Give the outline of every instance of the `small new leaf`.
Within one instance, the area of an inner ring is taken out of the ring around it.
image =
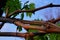
[[[25,7],[26,5],[25,10],[31,10],[35,9],[35,4],[34,3],[30,3],[28,6],[26,3]],[[26,15],[30,17],[32,16],[32,12],[26,12]]]
[[[22,29],[21,25],[20,27],[17,27],[17,30],[21,31]]]

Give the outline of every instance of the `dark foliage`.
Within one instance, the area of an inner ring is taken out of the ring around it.
[[[0,18],[2,16],[3,12],[2,8],[6,5],[7,0],[0,0]]]

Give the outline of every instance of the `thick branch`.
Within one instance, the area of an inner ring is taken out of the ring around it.
[[[37,27],[36,25],[36,27],[28,25],[29,26],[22,24],[24,23],[22,23],[18,21],[15,21],[17,22],[13,22],[18,26],[21,26],[26,29],[33,29],[43,31],[48,33],[55,32],[59,32],[60,34],[60,27],[59,27],[54,24],[49,22],[44,23],[42,24],[46,26],[42,28],[43,27]]]
[[[21,33],[9,32],[0,32],[0,36],[8,36],[19,37],[24,37],[33,36],[35,34],[31,33]]]
[[[46,31],[46,32],[50,33],[55,32],[60,33],[60,27],[52,23],[48,22],[45,24],[44,24],[46,28],[47,26]]]
[[[45,22],[43,21],[30,21],[26,20],[14,19],[8,18],[0,17],[0,22],[5,22],[14,23],[14,21],[18,21],[23,23],[26,24],[38,25],[41,25]]]
[[[34,25],[30,26],[32,25],[27,25],[26,23],[26,25],[18,21],[14,22],[14,24],[18,25],[16,26],[21,26],[26,29],[31,29],[36,30],[45,31],[45,28],[42,26],[35,26],[37,25],[33,26]]]
[[[0,18],[0,21],[5,22],[11,22],[17,24],[17,26],[23,26],[24,28],[29,29],[33,29],[40,30],[44,30],[48,32],[60,32],[60,27],[56,26],[54,26],[56,25],[48,22],[40,21],[30,21],[24,22],[26,21],[22,22],[22,20],[19,20],[7,18]],[[45,30],[45,28],[38,27],[36,26],[37,27],[33,27],[29,25],[28,26],[28,27],[25,25],[21,23],[25,23],[26,25],[26,23],[31,24],[35,24],[39,25],[37,24],[42,25],[46,25],[44,26],[48,28],[46,28],[48,30]],[[22,24],[23,25],[21,25],[21,24]]]
[[[42,25],[42,24],[46,22],[44,21],[30,21],[26,20],[14,19],[8,18],[0,17],[0,22],[7,22],[14,23],[14,21],[18,21],[23,23],[26,24],[37,25]],[[52,20],[48,20],[47,22],[55,23],[59,21],[60,21],[60,18],[59,18]]]
[[[0,36],[6,36],[17,37],[24,37],[25,38],[34,36],[43,34],[44,35],[46,33],[34,32],[26,33],[22,33],[10,32],[0,32]]]

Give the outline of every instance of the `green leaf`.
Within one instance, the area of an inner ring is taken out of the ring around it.
[[[60,40],[60,34],[58,32],[57,37],[57,38],[55,39]],[[60,22],[58,22],[57,25],[60,26]]]
[[[30,12],[26,12],[26,16],[27,16],[31,17],[32,13]],[[29,10],[29,8],[30,10],[29,5],[25,5],[25,10]]]
[[[21,16],[21,20],[23,20],[24,16],[24,12],[22,12]]]
[[[25,10],[31,10],[35,9],[35,4],[34,3],[30,3],[28,6],[26,3],[25,7],[26,5]],[[26,16],[32,17],[30,16],[32,16],[32,12],[26,12]]]
[[[29,6],[30,10],[31,10],[35,9],[35,4],[34,3],[30,3]]]
[[[57,36],[57,34],[53,33],[52,33],[49,35],[50,39],[51,40],[56,40]]]
[[[22,29],[22,27],[20,26],[16,28],[18,29],[17,30],[21,31]]]
[[[60,23],[56,24],[59,26],[60,26]]]
[[[9,14],[15,11],[16,10],[22,9],[21,8],[21,1],[17,0],[8,0],[4,9],[5,11],[8,7],[9,8],[8,12]],[[12,16],[17,16],[17,14],[16,14]]]

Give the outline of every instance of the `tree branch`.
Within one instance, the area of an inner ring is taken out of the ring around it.
[[[7,6],[6,11],[6,18],[8,16],[8,12],[9,8]]]
[[[42,33],[42,35],[46,33],[34,32],[26,33],[22,33],[10,32],[0,32],[0,36],[6,36],[17,37],[22,37],[26,38],[31,36],[32,38],[32,36],[41,35]]]
[[[10,32],[0,32],[0,36],[8,36],[19,37],[24,37],[24,38],[29,36],[33,36],[35,34],[31,33],[22,33]]]
[[[36,29],[36,30],[41,30],[44,31],[45,30],[45,32],[60,32],[60,27],[56,26],[56,25],[49,22],[45,22],[45,21],[27,21],[26,22],[24,21],[24,22],[22,22],[22,20],[12,19],[11,18],[0,18],[0,20],[1,22],[11,22],[17,25],[17,26],[23,26],[24,28],[26,28],[26,29]],[[45,27],[42,28],[42,27],[37,26],[35,27],[33,26],[33,27],[29,25],[24,25],[24,24],[37,24],[37,25],[44,25]],[[45,30],[45,27],[46,27],[46,30]],[[23,24],[23,23],[25,23]]]
[[[50,7],[60,7],[60,5],[54,5],[51,3],[45,6],[41,7],[31,10],[17,10],[9,14],[8,17],[9,17],[15,14],[16,13],[27,12],[32,12],[33,13],[39,10],[44,9]]]
[[[34,21],[22,20],[14,18],[15,19],[11,18],[0,17],[0,22],[5,22],[14,23],[14,21],[18,21],[23,23],[26,24],[37,25],[41,25],[46,22],[56,23],[56,22],[60,21],[60,18],[54,19],[54,20],[42,21]]]
[[[25,12],[33,12],[46,8],[50,6],[52,4],[48,4],[48,5],[41,7],[31,10],[17,10],[13,12],[8,15],[9,17],[13,15],[18,12],[18,13]]]
[[[33,26],[25,24],[24,24],[18,21],[14,22],[15,25],[20,26],[21,26],[26,29],[31,29],[36,30],[45,31],[45,28],[42,26],[38,26],[34,25],[36,26],[31,25]]]
[[[60,21],[60,18],[55,18],[57,19],[54,19],[46,21],[46,22],[50,22],[55,24],[56,22]]]
[[[36,26],[36,27],[28,25],[29,26],[22,24],[24,23],[22,23],[18,21],[15,21],[17,22],[13,22],[18,26],[21,26],[26,29],[33,29],[43,31],[45,34],[45,32],[49,33],[54,32],[59,32],[60,34],[60,27],[59,27],[54,24],[49,22],[44,23],[42,24],[46,27],[40,27]]]

